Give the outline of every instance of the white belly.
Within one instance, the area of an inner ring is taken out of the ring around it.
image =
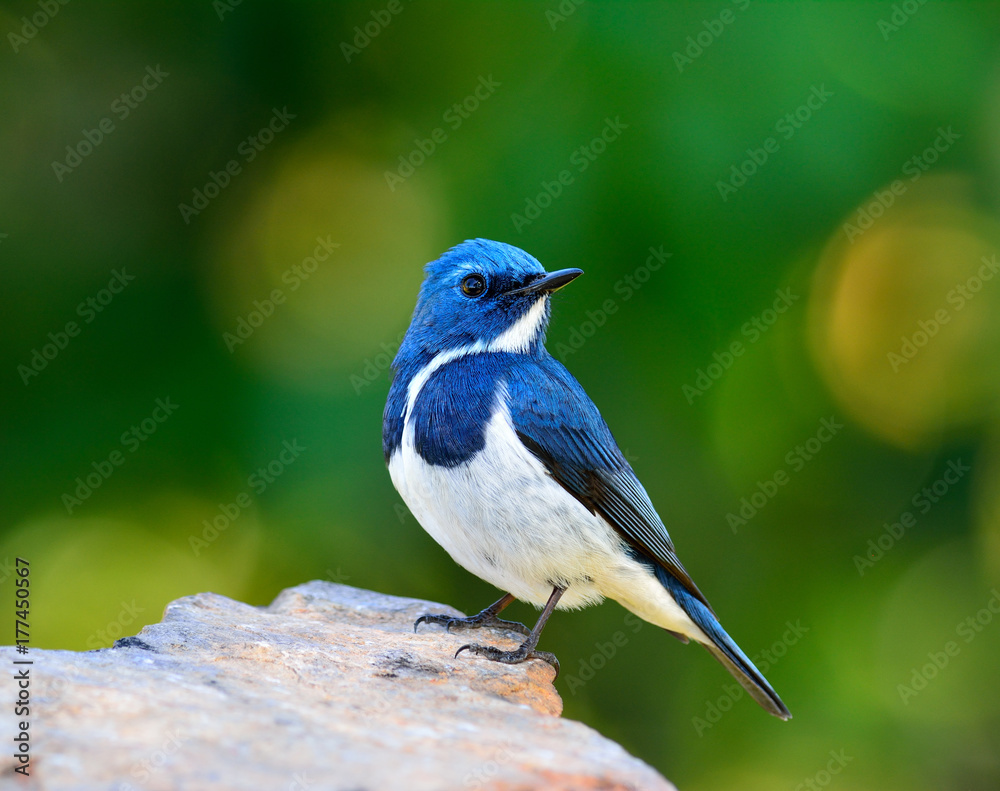
[[[618,533],[601,517],[593,514],[548,475],[544,467],[517,438],[506,409],[499,409],[487,427],[485,448],[466,463],[451,468],[429,465],[414,450],[412,429],[407,423],[400,446],[390,459],[389,472],[398,491],[423,528],[465,569],[521,600],[543,607],[556,583],[568,587],[558,605],[560,609],[579,608],[611,597],[645,620],[703,641],[704,636],[647,568],[628,557]]]
[[[469,461],[452,468],[427,464],[414,450],[412,427],[405,426],[401,446],[390,460],[389,469],[395,487],[423,527],[462,567],[520,599],[542,607],[556,584],[570,586],[560,602],[560,608],[581,607],[602,599],[593,582],[619,550],[619,539],[605,522],[592,514],[548,475],[540,462],[519,442],[508,418],[501,409],[487,427],[485,448]]]

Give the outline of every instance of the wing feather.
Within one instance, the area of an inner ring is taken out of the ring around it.
[[[706,607],[711,607],[679,560],[667,530],[596,407],[580,385],[564,366],[549,355],[530,358],[511,370],[507,383],[510,412],[518,437],[528,450],[539,459],[553,478],[593,513],[601,515],[631,547],[663,567]]]

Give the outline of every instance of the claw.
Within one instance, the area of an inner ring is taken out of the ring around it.
[[[535,658],[545,660],[554,669],[555,673],[553,677],[552,682],[559,678],[560,670],[560,664],[556,656],[550,652],[533,652],[528,658]]]
[[[493,661],[509,664],[518,664],[531,659],[539,659],[548,663],[555,671],[554,681],[559,676],[560,666],[554,654],[534,650],[546,621],[553,611],[566,588],[555,585],[542,613],[534,629],[530,630],[522,624],[497,618],[497,614],[515,599],[511,593],[505,594],[501,599],[474,616],[457,618],[445,615],[425,615],[418,618],[414,625],[414,631],[421,622],[437,623],[444,626],[449,633],[452,626],[467,628],[496,627],[517,631],[527,638],[515,651],[504,651],[495,647],[476,644],[467,644],[460,647],[455,653],[455,657],[465,650]]]
[[[419,617],[414,624],[414,633],[421,623],[437,624],[445,627],[446,631],[450,633],[451,628],[477,628],[492,627],[510,630],[526,636],[530,635],[530,630],[522,624],[498,618],[494,615],[481,613],[477,615],[463,618],[446,615],[427,614]]]
[[[456,659],[463,650],[468,650],[475,655],[481,656],[489,660],[506,664],[519,664],[534,658],[547,662],[555,671],[554,681],[560,674],[560,665],[558,659],[551,652],[535,651],[530,648],[528,642],[513,651],[504,651],[492,646],[487,646],[476,644],[466,644],[459,648],[455,655]]]
[[[451,616],[425,614],[417,618],[414,624],[414,632],[416,633],[420,624],[423,623],[442,623],[451,618]]]

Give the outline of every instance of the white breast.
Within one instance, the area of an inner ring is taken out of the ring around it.
[[[592,582],[615,555],[620,543],[610,526],[592,514],[548,475],[540,462],[531,455],[516,436],[506,406],[499,405],[487,427],[485,448],[468,461],[452,468],[427,464],[414,450],[412,426],[406,421],[401,446],[390,459],[389,470],[395,486],[422,526],[462,567],[520,599],[542,606],[556,583],[571,585],[560,604],[566,607],[582,606],[602,599]]]
[[[602,517],[595,515],[557,483],[517,437],[506,404],[506,394],[501,387],[496,408],[486,430],[484,448],[467,462],[451,468],[428,464],[415,452],[413,427],[407,414],[401,444],[390,457],[389,472],[396,489],[425,530],[464,568],[520,600],[543,607],[556,583],[569,587],[558,604],[559,609],[581,608],[610,596],[643,619],[703,642],[707,639],[645,566],[629,558],[617,533]]]

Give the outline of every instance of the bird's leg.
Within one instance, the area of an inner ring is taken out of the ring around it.
[[[511,603],[515,600],[514,596],[508,593],[499,600],[476,615],[462,618],[442,614],[438,615],[431,614],[422,616],[415,621],[414,628],[415,633],[419,625],[424,622],[442,625],[450,632],[451,628],[471,628],[496,627],[514,631],[526,636],[531,634],[530,630],[523,624],[498,618],[497,615]]]
[[[555,585],[552,592],[536,624],[524,642],[518,649],[511,651],[501,650],[495,647],[472,644],[465,645],[458,649],[455,656],[465,650],[493,661],[509,664],[515,664],[523,662],[529,659],[540,659],[549,663],[555,669],[557,678],[561,667],[555,655],[549,652],[534,651],[544,626],[566,588]]]

